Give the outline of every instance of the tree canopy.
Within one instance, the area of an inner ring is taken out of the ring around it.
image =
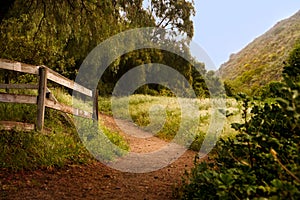
[[[65,76],[74,79],[82,62],[91,50],[104,40],[120,32],[134,28],[147,27],[157,27],[162,28],[167,31],[171,41],[176,37],[175,47],[179,49],[186,55],[191,57],[188,46],[190,40],[193,36],[194,32],[193,22],[191,18],[195,13],[193,0],[150,0],[146,1],[140,0],[76,0],[72,1],[68,0],[11,0],[1,2],[0,29],[0,57],[37,65],[46,65]],[[192,68],[193,64],[181,61],[178,56],[153,50],[140,50],[143,52],[135,51],[123,56],[116,62],[106,74],[102,81],[102,86],[113,85],[116,77],[120,77],[127,71],[133,67],[141,64],[153,62],[162,63],[166,63],[181,72],[191,84],[194,80],[199,80],[199,74],[195,77]],[[192,84],[195,86],[200,84]]]

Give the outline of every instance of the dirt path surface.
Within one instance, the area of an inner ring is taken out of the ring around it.
[[[186,151],[181,157],[171,164],[161,169],[152,172],[144,173],[134,173],[118,171],[99,162],[87,165],[75,166],[70,166],[60,169],[39,170],[27,172],[10,173],[4,171],[0,171],[0,199],[80,199],[148,199],[161,199],[165,200],[174,198],[172,194],[176,185],[180,184],[182,176],[185,170],[189,170],[193,165],[193,161],[196,153],[192,151]],[[155,151],[167,145],[166,142],[152,136],[148,133],[140,130],[132,124],[124,121],[118,121],[117,123],[123,125],[122,129],[127,130],[132,133],[131,136],[123,133],[130,146],[132,152],[139,153],[146,153]],[[115,121],[109,116],[101,115],[100,117],[108,127],[116,129]],[[143,139],[134,137],[134,134],[143,135]],[[124,168],[128,168],[128,164],[124,163]]]

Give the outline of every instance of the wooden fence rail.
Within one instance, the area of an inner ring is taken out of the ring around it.
[[[13,94],[0,92],[0,102],[10,103],[29,104],[37,104],[37,116],[35,129],[42,131],[44,127],[44,121],[45,109],[46,107],[54,109],[70,114],[86,118],[91,118],[98,119],[98,92],[89,89],[70,80],[45,66],[36,66],[8,60],[0,59],[0,69],[37,75],[39,78],[38,84],[18,84],[0,83],[0,89],[38,89],[38,96],[30,95]],[[63,104],[52,98],[47,98],[46,94],[50,91],[47,87],[47,82],[48,80],[52,81],[60,85],[68,88],[78,92],[93,99],[93,108],[92,112],[85,111],[78,108],[73,107]],[[29,125],[24,123],[16,122],[5,122],[1,121],[0,124],[7,130],[10,126],[14,126],[25,127],[25,129],[33,129],[34,126]]]

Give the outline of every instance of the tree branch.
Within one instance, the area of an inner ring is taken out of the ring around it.
[[[45,19],[46,15],[46,2],[45,4],[44,0],[42,0],[43,8],[43,15],[39,22],[38,28],[37,29],[34,35],[33,40],[34,42],[36,38],[38,33],[41,29],[43,20]]]
[[[158,27],[160,27],[162,23],[163,23],[165,19],[167,19],[168,16],[166,14],[164,17],[157,26]]]

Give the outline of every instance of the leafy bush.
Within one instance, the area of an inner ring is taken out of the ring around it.
[[[283,86],[283,83],[279,82],[274,82],[276,81],[272,82],[269,83],[257,92],[262,94],[260,95],[262,99],[273,98],[279,97],[283,94],[280,91]]]
[[[300,126],[299,119],[295,118],[296,111],[288,113],[277,104],[270,105],[266,104],[263,106],[254,106],[251,112],[252,116],[251,119],[242,124],[233,124],[234,128],[241,132],[237,135],[235,139],[221,140],[218,143],[215,150],[217,154],[212,163],[204,162],[196,165],[190,174],[190,178],[183,187],[182,199],[243,199],[250,198],[252,199],[261,197],[277,199],[300,199],[300,156],[299,158],[300,151],[299,147],[300,139],[299,135],[300,131]],[[245,103],[245,113],[247,113],[249,102],[246,98]]]
[[[224,88],[227,96],[229,97],[233,97],[235,95],[235,91],[233,86],[231,85],[233,84],[228,81],[225,81],[224,84]]]
[[[285,68],[284,79],[284,87],[280,88],[281,98],[275,103],[261,105],[252,103],[251,99],[245,95],[238,95],[243,101],[243,116],[244,122],[232,124],[233,128],[239,131],[235,138],[221,139],[217,144],[215,148],[216,155],[210,163],[206,161],[199,163],[195,162],[195,166],[185,180],[179,194],[181,199],[263,199],[267,198],[274,199],[300,199],[300,91],[299,79],[295,77],[295,73],[286,73],[292,70],[297,72],[300,63],[298,58],[297,64],[290,65]]]

